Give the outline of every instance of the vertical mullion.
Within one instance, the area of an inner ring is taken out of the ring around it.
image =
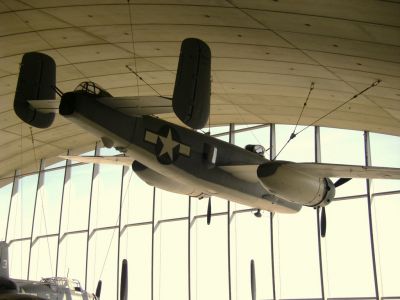
[[[376,299],[379,299],[379,289],[377,275],[376,261],[376,257],[374,245],[373,225],[372,216],[372,200],[370,191],[371,179],[366,179],[367,196],[368,206],[368,211],[369,229],[370,237],[371,251],[373,271],[374,280],[375,294]],[[364,135],[364,144],[365,164],[367,167],[371,165],[371,158],[370,143],[369,132],[365,130]]]
[[[230,201],[227,201],[227,232],[228,260],[228,292],[229,298],[227,299],[231,300],[232,298],[231,267],[231,225],[230,227],[231,221],[231,205]],[[235,141],[234,131],[235,127],[233,123],[229,124],[229,143],[234,145]]]
[[[17,177],[17,171],[15,171],[14,174],[13,183],[10,197],[8,213],[6,226],[5,237],[4,241],[7,242],[8,232],[9,222],[13,199],[18,190],[18,183],[19,177]]]
[[[120,270],[120,248],[121,228],[121,221],[122,207],[123,199],[124,181],[124,177],[129,169],[125,166],[122,167],[122,172],[121,176],[122,176],[121,180],[120,199],[119,217],[118,222],[118,232],[117,261],[117,295],[116,299],[119,299],[119,290],[120,286],[119,282],[120,282],[119,276]]]
[[[65,166],[63,182],[60,210],[59,217],[59,223],[57,239],[56,261],[56,265],[55,274],[56,278],[58,276],[58,272],[59,254],[60,243],[61,231],[63,212],[64,200],[65,194],[64,196],[65,190],[65,186],[69,181],[71,177],[71,161],[66,159]],[[66,154],[69,155],[69,149]]]
[[[30,264],[31,260],[32,244],[33,235],[36,216],[36,210],[38,197],[40,188],[43,186],[43,176],[44,178],[43,165],[44,165],[43,160],[40,160],[39,165],[39,169],[37,185],[35,196],[34,204],[34,208],[33,212],[31,229],[30,242],[28,259],[27,278],[29,281],[30,273]],[[40,200],[43,201],[43,199]]]
[[[276,287],[275,272],[275,268],[274,247],[274,242],[273,225],[273,221],[274,213],[270,212],[270,231],[271,253],[271,265],[272,279],[273,295],[273,299],[276,300]],[[270,159],[272,160],[276,155],[276,139],[275,124],[270,124]]]
[[[91,217],[91,210],[93,194],[93,190],[94,180],[98,174],[99,170],[99,166],[97,164],[93,164],[92,172],[91,185],[89,202],[88,221],[87,231],[86,252],[86,256],[85,277],[85,290],[87,290],[88,268],[89,248],[90,227]],[[95,156],[99,154],[99,148],[97,143],[96,142],[95,151]]]
[[[320,208],[318,207],[316,211],[317,225],[318,245],[319,265],[320,273],[320,277],[321,293],[322,299],[325,299],[324,282],[323,272],[322,251],[321,234],[320,221]],[[321,160],[321,153],[320,132],[320,127],[315,125],[314,130],[315,128],[314,135],[315,157],[315,162],[320,164]]]

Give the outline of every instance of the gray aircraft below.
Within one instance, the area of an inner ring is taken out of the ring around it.
[[[46,299],[55,300],[100,300],[102,281],[99,280],[95,294],[89,293],[82,288],[78,280],[62,277],[57,277],[43,278],[39,281],[15,279],[9,277],[9,265],[8,244],[5,242],[0,242],[0,300],[42,300]],[[128,272],[127,265],[127,261],[123,259],[121,273],[121,293],[120,300],[127,300],[127,290],[128,292],[127,281]]]
[[[400,169],[316,163],[300,163],[265,159],[263,146],[257,145],[249,145],[244,149],[196,131],[206,126],[210,110],[211,80],[211,51],[206,43],[192,37],[182,42],[174,89],[172,97],[151,96],[113,97],[104,89],[92,82],[83,82],[74,91],[63,93],[56,88],[56,65],[52,58],[44,54],[33,52],[23,55],[15,96],[14,105],[15,113],[25,122],[35,127],[46,128],[51,126],[56,113],[101,139],[105,147],[114,148],[121,152],[122,156],[108,157],[99,157],[69,156],[65,158],[87,163],[107,163],[131,166],[140,178],[149,184],[165,190],[198,198],[208,198],[215,196],[249,206],[255,209],[281,213],[296,213],[304,206],[324,208],[328,204],[334,200],[335,189],[352,178],[379,178],[400,179]],[[162,114],[174,112],[183,125],[173,124],[162,119]],[[323,236],[325,229],[325,212],[323,208],[322,218]],[[211,206],[208,208],[208,223],[211,216]],[[329,177],[341,178],[334,183]],[[61,100],[55,100],[57,92]]]

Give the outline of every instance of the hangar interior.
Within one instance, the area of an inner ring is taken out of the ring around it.
[[[255,260],[258,299],[400,299],[398,280],[400,276],[399,201],[400,184],[398,180],[353,180],[338,189],[335,202],[327,207],[328,228],[326,239],[319,236],[319,211],[307,207],[293,215],[263,213],[261,218],[256,218],[252,209],[220,199],[213,199],[213,215],[210,226],[205,223],[207,201],[172,194],[146,185],[129,168],[76,163],[58,158],[61,154],[90,154],[115,155],[115,151],[104,148],[98,139],[59,116],[49,129],[32,128],[18,119],[13,110],[13,102],[21,57],[25,52],[40,51],[53,57],[57,64],[57,86],[62,92],[73,90],[81,81],[95,81],[114,96],[172,94],[180,43],[186,37],[197,37],[208,43],[212,52],[212,83],[210,127],[203,130],[219,138],[243,147],[248,144],[261,144],[268,150],[266,156],[283,160],[400,167],[400,6],[398,1],[359,0],[345,1],[193,1],[31,0],[1,0],[0,5],[0,239],[10,243],[11,277],[36,280],[55,275],[76,277],[88,291],[94,291],[98,280],[102,278],[104,299],[118,299],[119,261],[126,257],[129,262],[129,299],[250,299],[250,261]],[[160,118],[179,123],[174,114],[162,114]],[[285,146],[295,126],[299,135]]]

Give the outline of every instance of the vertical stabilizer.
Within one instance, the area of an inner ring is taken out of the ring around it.
[[[9,278],[9,267],[8,248],[8,244],[5,242],[0,242],[0,277],[4,277]]]

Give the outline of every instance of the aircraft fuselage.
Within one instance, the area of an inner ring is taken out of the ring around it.
[[[134,169],[140,177],[140,172],[144,172],[147,168],[164,177],[164,183],[171,185],[172,191],[179,192],[173,189],[174,185],[182,187],[182,193],[201,198],[211,196],[216,196],[264,210],[289,213],[298,211],[302,206],[277,197],[269,192],[258,181],[247,181],[237,177],[223,170],[220,166],[229,165],[251,165],[258,166],[269,161],[257,154],[225,142],[152,116],[144,116],[132,117],[117,111],[97,101],[95,96],[82,92],[71,92],[63,95],[60,105],[60,114],[108,143],[109,145],[123,150],[127,156],[134,158],[139,164],[134,165]],[[165,185],[161,188],[169,190]]]

